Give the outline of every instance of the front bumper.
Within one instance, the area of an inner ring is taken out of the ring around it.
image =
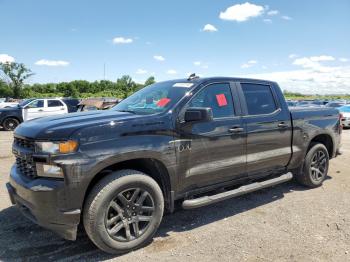
[[[7,188],[12,204],[16,205],[23,214],[25,216],[37,224],[45,228],[52,230],[64,238],[70,240],[76,240],[77,229],[80,219],[80,209],[66,210],[60,208],[62,200],[65,198],[65,189],[63,180],[59,180],[43,178],[31,179],[24,176],[19,173],[15,165],[11,168],[10,178],[10,182],[6,184]]]

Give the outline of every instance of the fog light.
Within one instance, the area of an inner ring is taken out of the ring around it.
[[[36,165],[37,175],[42,177],[59,178],[63,178],[63,172],[61,168],[57,166],[38,163]]]

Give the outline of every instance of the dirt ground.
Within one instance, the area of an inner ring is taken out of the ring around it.
[[[165,216],[158,232],[153,242],[143,249],[118,257],[105,254],[95,248],[84,234],[80,233],[76,242],[65,241],[49,231],[35,225],[21,215],[10,203],[5,186],[11,166],[14,160],[11,154],[12,132],[0,131],[0,261],[53,261],[62,260],[66,261],[85,260],[148,261],[334,261],[350,261],[350,130],[345,130],[342,139],[342,155],[331,161],[329,177],[322,187],[310,190],[291,182],[234,199],[228,200],[215,205],[190,211],[179,210],[174,214]]]

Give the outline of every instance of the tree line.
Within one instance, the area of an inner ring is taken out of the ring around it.
[[[115,80],[115,82],[107,80],[102,80],[91,82],[84,80],[76,80],[68,82],[37,84],[25,84],[25,80],[31,77],[34,73],[22,63],[10,62],[5,63],[0,63],[0,97],[24,98],[59,97],[74,97],[78,98],[99,97],[104,97],[125,98],[131,94],[148,85],[155,83],[155,78],[152,76],[147,79],[144,83],[136,83],[129,75],[125,75]],[[350,95],[328,95],[324,96],[320,95],[306,95],[299,93],[295,93],[284,90],[284,96],[288,99],[294,99],[298,100],[303,99],[350,99]]]
[[[76,80],[68,82],[37,84],[24,84],[25,80],[31,77],[34,73],[23,64],[21,63],[11,62],[13,63],[0,63],[0,71],[1,75],[0,82],[0,97],[22,98],[43,97],[75,97],[79,98],[98,97],[107,97],[124,98],[137,91],[145,86],[155,83],[155,78],[152,76],[147,79],[144,83],[136,83],[129,75],[125,75],[119,78],[115,81],[103,80],[91,82],[84,80]]]

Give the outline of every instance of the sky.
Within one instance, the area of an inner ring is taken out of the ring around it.
[[[284,90],[310,94],[314,93],[325,94],[350,93],[350,0],[344,0],[273,0],[257,1],[209,0],[186,0],[166,1],[162,0],[134,1],[103,0],[97,1],[69,0],[0,0],[0,62],[14,61],[26,64],[35,74],[27,83],[42,83],[68,81],[80,79],[91,81],[106,79],[114,81],[126,73],[138,82],[142,82],[150,76],[155,76],[157,81],[185,77],[194,72],[202,77],[219,76],[240,76],[267,79],[277,81]]]

